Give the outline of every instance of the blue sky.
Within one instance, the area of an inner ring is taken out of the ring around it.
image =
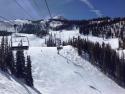
[[[101,16],[119,17],[124,17],[125,15],[125,0],[47,0],[52,14],[53,16],[60,15],[64,16],[65,18],[72,19],[84,19],[95,18]],[[0,16],[3,16],[9,19],[40,19],[47,18],[49,17],[48,12],[46,8],[44,0],[0,0]],[[18,3],[18,4],[14,2],[17,1]]]

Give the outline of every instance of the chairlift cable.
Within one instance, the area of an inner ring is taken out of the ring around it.
[[[14,25],[14,23],[7,18],[0,15],[0,19],[1,18],[6,21],[9,21],[7,23],[11,24],[9,25]]]
[[[22,8],[26,15],[30,17],[31,19],[32,17],[28,12],[17,0],[12,0],[21,8]]]
[[[58,52],[59,55],[59,51],[62,49],[60,41],[61,41],[61,35],[60,37],[59,35],[60,39],[57,40],[58,42],[57,48]],[[50,18],[52,19],[52,15],[48,4],[47,0],[44,0],[49,13]],[[57,36],[57,31],[56,34]]]
[[[41,8],[36,1],[37,0],[31,0],[34,2],[32,3],[36,5],[35,6],[39,11],[38,12],[38,16],[41,17],[41,11],[40,13],[41,9]]]
[[[52,15],[47,1],[48,0],[44,0],[48,11],[50,17],[52,20]]]

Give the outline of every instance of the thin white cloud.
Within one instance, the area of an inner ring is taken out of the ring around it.
[[[99,17],[102,17],[103,15],[100,10],[90,10],[93,12]]]
[[[87,0],[79,0],[85,3],[90,9],[94,9],[94,6]]]
[[[90,11],[95,13],[98,17],[101,17],[103,15],[100,10],[97,10],[91,2],[88,1],[90,0],[79,0],[85,3],[90,9]]]

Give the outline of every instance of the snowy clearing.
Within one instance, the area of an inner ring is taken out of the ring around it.
[[[52,35],[56,34],[56,37],[60,37],[62,41],[68,41],[68,40],[73,38],[73,37],[77,38],[79,36],[84,39],[86,39],[90,41],[95,43],[98,42],[101,44],[104,42],[104,43],[109,44],[110,44],[111,48],[116,49],[119,47],[119,43],[118,38],[105,39],[93,36],[90,35],[86,36],[79,34],[79,30],[73,30],[65,31],[67,30],[62,30],[62,32],[56,31],[51,31],[50,33],[54,34]]]

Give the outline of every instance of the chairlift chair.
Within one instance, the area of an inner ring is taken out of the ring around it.
[[[62,50],[63,48],[63,46],[57,46],[57,50]]]
[[[61,44],[61,39],[60,38],[56,38],[56,43],[57,41],[56,45],[57,43],[57,50],[59,50],[63,49],[63,46]]]
[[[16,50],[14,51],[21,50],[28,50],[29,48],[29,41],[27,37],[25,36],[19,36],[15,35],[17,36],[11,36],[11,40],[10,44],[11,46],[11,50]]]

